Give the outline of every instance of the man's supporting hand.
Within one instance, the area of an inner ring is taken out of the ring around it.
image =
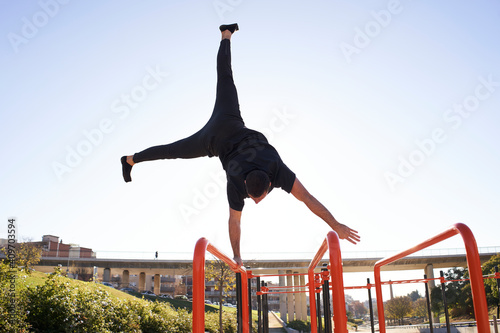
[[[236,256],[232,259],[239,265],[237,266],[242,266],[243,264],[241,257],[238,256],[237,258]]]

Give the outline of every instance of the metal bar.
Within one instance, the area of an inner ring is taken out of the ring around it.
[[[367,279],[368,298],[369,304],[370,317],[371,329],[372,333],[375,333],[374,317],[373,312],[373,308],[371,292],[371,287],[370,280],[368,277]]]
[[[342,256],[341,258],[340,243],[337,232],[331,231],[327,234],[327,239],[329,251],[331,279],[333,284],[332,287],[332,292],[333,310],[335,326],[335,333],[347,333],[347,317],[345,305],[345,299],[343,279]]]
[[[268,303],[268,297],[267,295],[263,295],[263,333],[269,333],[269,320],[268,316],[269,312]],[[262,280],[262,286],[263,286],[267,287],[267,283],[264,283]]]
[[[241,301],[242,297],[241,280],[241,273],[236,273],[236,296],[237,302],[236,306],[237,314],[237,332],[240,333],[242,332],[242,305]]]
[[[247,287],[248,279],[246,270],[243,266],[239,266],[235,261],[210,244],[206,238],[201,238],[196,242],[193,258],[193,302],[192,306],[193,324],[193,333],[205,333],[205,314],[204,309],[205,305],[204,301],[205,295],[205,257],[206,251],[208,251],[228,265],[234,273],[242,273],[241,286],[244,291]],[[249,333],[248,316],[248,297],[247,293],[242,293],[242,333]]]
[[[317,317],[317,324],[318,322],[317,329],[317,333],[322,333],[322,325],[321,306],[321,296],[319,292],[316,296],[317,300],[316,299]]]
[[[252,278],[249,277],[248,280],[248,302],[249,320],[249,332],[252,332],[253,319],[252,316]],[[249,269],[249,267],[246,268]]]
[[[443,271],[440,271],[441,282],[442,296],[443,301],[443,305],[445,316],[446,323],[447,333],[450,333],[450,324],[448,308],[446,293],[446,289],[444,275]]]
[[[315,298],[316,289],[315,285],[314,274],[314,270],[321,260],[323,256],[327,249],[327,243],[326,238],[321,245],[315,256],[310,263],[308,269],[309,298],[310,300]],[[311,328],[311,332],[316,333],[317,331],[316,305],[314,302],[310,302],[310,308]],[[324,297],[322,302],[325,302]],[[325,320],[326,323],[326,317]]]
[[[262,328],[262,297],[259,293],[261,289],[260,284],[261,284],[260,279],[260,277],[257,277],[256,286],[257,284],[257,297],[258,317],[258,333],[263,333]]]
[[[192,306],[193,324],[192,328],[194,333],[205,333],[205,319],[204,321],[205,313],[204,305],[205,291],[205,255],[208,244],[208,239],[202,238],[196,243],[193,260],[193,301]]]
[[[323,284],[323,308],[325,324],[325,333],[332,333],[332,317],[330,309],[330,296],[329,283],[327,279],[324,279]],[[321,270],[325,272],[328,270],[326,269]]]
[[[497,289],[498,293],[497,292],[498,297],[497,310],[497,318],[500,318],[500,280],[498,277],[496,280],[497,285]],[[499,266],[495,266],[495,276],[497,276],[499,272],[498,267]]]
[[[380,272],[381,267],[388,264],[449,238],[459,233],[464,241],[468,266],[470,277],[475,316],[477,323],[478,332],[486,333],[490,331],[489,327],[488,310],[484,288],[484,283],[482,277],[481,265],[476,242],[471,230],[464,223],[457,223],[452,226],[443,232],[407,250],[392,256],[378,261],[374,266],[374,270],[377,304],[379,320],[379,328],[381,333],[386,333],[384,310],[381,285]]]

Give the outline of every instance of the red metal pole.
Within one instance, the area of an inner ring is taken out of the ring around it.
[[[347,333],[347,318],[345,304],[345,299],[343,279],[342,259],[341,255],[339,238],[337,232],[331,231],[327,234],[327,238],[330,260],[330,267],[332,282],[332,292],[334,320],[335,325],[334,332],[337,333]]]
[[[193,333],[205,333],[205,306],[204,302],[205,296],[205,255],[208,244],[208,240],[205,238],[200,238],[197,242],[195,247],[193,259],[193,292],[192,315],[193,316],[192,325]]]
[[[483,333],[490,332],[489,328],[488,311],[479,255],[475,239],[470,229],[464,223],[458,223],[441,233],[405,251],[387,258],[379,260],[374,267],[375,284],[377,299],[377,305],[379,320],[379,328],[381,333],[386,333],[385,320],[380,277],[380,268],[395,261],[449,238],[457,234],[462,236],[466,250],[466,254],[470,277],[473,300],[478,332]]]
[[[466,251],[466,255],[470,279],[474,308],[474,309],[478,332],[490,332],[490,328],[488,314],[488,309],[483,279],[479,254],[476,241],[471,230],[466,225],[458,222],[455,227],[460,233],[464,241]]]
[[[192,306],[193,324],[192,328],[194,333],[205,333],[205,302],[205,257],[206,251],[208,251],[221,260],[228,264],[233,272],[242,274],[241,286],[243,291],[242,294],[242,319],[243,323],[242,328],[242,333],[249,333],[249,328],[248,293],[246,292],[248,289],[248,276],[246,270],[243,266],[238,266],[235,261],[210,244],[206,238],[200,238],[197,242],[195,247],[193,259],[193,301]]]
[[[208,244],[207,249],[212,254],[228,264],[232,271],[236,273],[241,273],[241,287],[244,291],[248,290],[248,276],[245,267],[239,265],[231,258],[216,248],[212,244]],[[249,304],[248,299],[248,292],[242,292],[242,299],[241,297],[242,305],[242,319],[243,323],[242,328],[242,333],[249,333],[249,313],[248,308]]]
[[[311,329],[311,333],[317,333],[317,311],[315,302],[310,300],[315,299],[316,289],[314,275],[314,270],[319,263],[322,258],[328,247],[327,244],[327,240],[325,239],[317,252],[315,256],[310,263],[308,269],[308,279],[309,289],[310,309]]]

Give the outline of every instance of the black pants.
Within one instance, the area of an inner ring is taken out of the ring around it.
[[[217,81],[216,100],[213,112],[208,122],[200,131],[184,139],[169,144],[151,147],[134,155],[133,159],[135,163],[161,159],[169,159],[182,158],[186,159],[207,156],[218,156],[228,149],[226,143],[241,130],[245,128],[243,120],[240,113],[237,93],[233,78],[231,64],[230,39],[225,39],[221,41],[217,56]]]

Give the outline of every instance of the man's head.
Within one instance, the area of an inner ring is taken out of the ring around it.
[[[248,195],[257,203],[261,201],[267,194],[270,188],[271,184],[268,174],[260,170],[252,170],[247,176],[245,182],[246,187]]]

